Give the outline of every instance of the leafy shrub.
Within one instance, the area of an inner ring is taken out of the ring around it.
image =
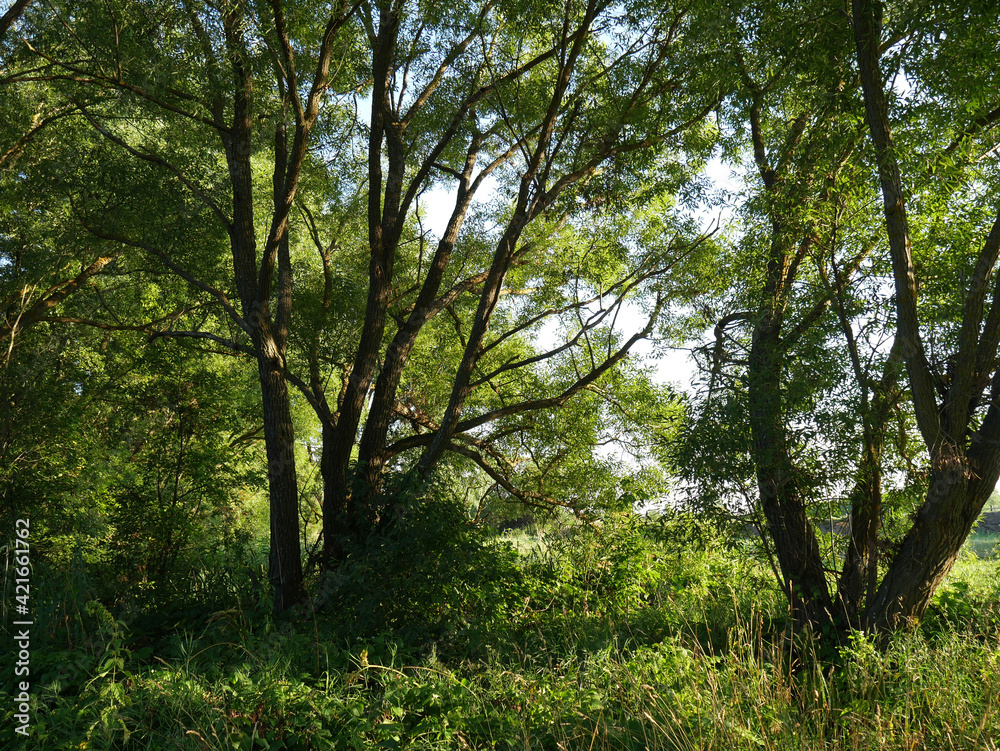
[[[348,635],[356,637],[391,631],[406,644],[427,644],[440,641],[473,640],[504,621],[524,596],[524,579],[516,564],[516,555],[507,544],[493,538],[488,531],[469,523],[463,508],[456,502],[430,497],[406,501],[394,521],[349,548],[345,561],[326,575],[316,597],[317,608],[339,619]]]
[[[563,609],[578,609],[584,613],[610,611],[625,612],[633,609],[650,598],[662,576],[662,567],[655,564],[664,551],[646,535],[642,518],[628,512],[607,515],[599,525],[581,525],[567,529],[565,534],[550,537],[547,555],[539,559],[531,569],[544,589],[547,585]]]

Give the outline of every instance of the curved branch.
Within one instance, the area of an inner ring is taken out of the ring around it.
[[[661,297],[657,302],[645,328],[634,335],[610,357],[555,396],[524,401],[503,407],[457,423],[454,428],[453,435],[465,433],[502,418],[528,412],[560,407],[585,388],[596,381],[616,364],[626,357],[633,346],[640,340],[646,338],[650,334],[665,301]],[[436,431],[400,439],[386,449],[386,456],[393,456],[409,449],[430,445],[440,433],[440,429]]]
[[[210,196],[200,187],[192,181],[177,168],[159,156],[138,150],[100,125],[85,107],[78,102],[74,102],[77,107],[96,130],[103,136],[127,151],[137,158],[159,166],[174,174],[184,185],[216,215],[228,232],[232,232],[232,223],[226,215]]]
[[[101,238],[144,250],[159,258],[164,265],[190,284],[210,294],[217,299],[235,323],[242,329],[249,334],[251,333],[248,324],[232,305],[226,294],[202,281],[177,264],[165,253],[154,246],[119,235],[102,231],[95,228],[87,228],[92,234]]]

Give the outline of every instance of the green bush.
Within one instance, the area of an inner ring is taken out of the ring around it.
[[[351,550],[346,563],[324,583],[326,600],[275,620],[266,608],[160,612],[160,624],[125,620],[92,600],[85,577],[65,580],[82,590],[65,594],[62,617],[73,638],[58,643],[46,625],[33,660],[33,749],[159,750],[367,749],[589,749],[846,749],[917,748],[987,749],[1000,732],[1000,626],[989,614],[996,600],[996,561],[962,558],[937,596],[923,627],[900,635],[884,650],[860,635],[842,650],[836,667],[806,660],[794,666],[782,628],[782,601],[766,564],[709,535],[701,548],[673,546],[685,531],[626,514],[551,539],[546,549],[518,557],[507,543],[470,524],[459,506],[432,496],[413,503],[392,523]],[[2,722],[12,724],[9,686],[1,686]],[[212,579],[225,603],[224,575]]]
[[[353,638],[391,632],[405,644],[428,646],[433,643],[470,646],[506,622],[524,596],[524,578],[510,546],[494,538],[488,531],[470,523],[463,508],[453,501],[431,498],[406,501],[392,523],[349,547],[345,560],[333,571],[325,574],[316,596],[316,606],[326,618],[341,620],[340,632]]]

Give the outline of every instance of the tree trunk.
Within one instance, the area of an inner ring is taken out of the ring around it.
[[[748,364],[749,386],[749,406],[754,458],[761,506],[773,541],[791,610],[793,629],[798,632],[811,627],[816,634],[832,621],[833,609],[817,539],[800,497],[793,464],[787,450],[780,385],[780,315],[766,314],[755,328]]]
[[[900,340],[896,339],[885,364],[882,377],[873,389],[873,398],[869,399],[868,380],[863,370],[851,335],[848,336],[859,387],[862,391],[861,405],[863,424],[863,443],[857,478],[851,493],[851,535],[837,589],[838,616],[845,628],[862,629],[865,610],[870,606],[878,585],[879,533],[882,508],[882,458],[889,421],[900,394],[897,382],[901,373]],[[842,322],[848,332],[850,325],[842,313]]]
[[[264,264],[262,277],[258,279],[252,167],[253,88],[245,41],[242,36],[243,6],[234,4],[223,16],[227,49],[235,80],[233,122],[223,139],[233,193],[233,219],[229,231],[235,282],[241,302],[243,316],[257,354],[264,420],[265,447],[267,452],[270,513],[269,579],[274,589],[273,611],[279,614],[302,597],[302,571],[300,549],[297,482],[294,452],[294,436],[284,364],[283,341],[277,340],[271,328],[268,300],[273,265]],[[279,305],[286,305],[290,287],[278,292],[282,299]]]
[[[367,224],[370,259],[369,266],[369,287],[363,328],[329,447],[324,443],[324,557],[328,561],[335,561],[337,542],[345,534],[355,534],[372,519],[363,503],[371,494],[354,492],[350,462],[366,401],[379,364],[379,357],[392,293],[395,258],[403,223],[400,208],[402,187],[405,176],[405,151],[402,145],[402,132],[390,88],[402,7],[396,4],[381,6],[372,62],[373,82],[368,150],[368,189]],[[383,144],[387,145],[387,172],[383,173]]]
[[[894,277],[898,336],[906,364],[916,420],[931,459],[931,479],[926,498],[869,607],[865,620],[868,627],[887,634],[922,616],[935,589],[945,577],[1000,476],[1000,416],[997,409],[998,392],[995,379],[990,397],[990,408],[978,431],[971,422],[973,405],[982,392],[975,366],[996,360],[996,340],[989,324],[983,331],[983,300],[1000,245],[1000,233],[995,226],[980,254],[977,272],[965,295],[961,336],[954,357],[960,368],[942,406],[937,403],[933,375],[922,343],[917,303],[917,290],[901,169],[893,144],[881,71],[882,7],[878,0],[852,0],[856,47],[868,124],[878,168],[886,230]]]
[[[866,614],[866,623],[869,628],[885,633],[894,630],[922,617],[935,590],[950,570],[961,548],[1000,478],[1000,452],[997,448],[997,435],[990,441],[985,436],[993,433],[997,427],[997,411],[994,407],[983,426],[984,436],[975,440],[967,458],[952,446],[948,452],[943,450],[933,470],[927,495],[914,523],[901,544]]]
[[[349,462],[352,444],[346,447],[338,446],[338,427],[332,423],[324,423],[322,430],[323,443],[320,467],[323,484],[323,560],[328,566],[342,560],[345,554],[345,545],[352,536],[355,525],[350,514]],[[345,453],[347,460],[342,460]]]
[[[884,426],[874,435],[867,439],[859,469],[859,476],[851,495],[851,524],[850,537],[837,590],[838,615],[845,627],[853,629],[861,628],[861,615],[877,584],[878,552],[878,536],[882,503],[882,485],[881,452],[885,431]]]
[[[481,141],[480,136],[475,136],[470,144],[464,170],[460,177],[455,206],[443,236],[439,242],[413,309],[404,324],[400,327],[387,349],[376,385],[370,410],[359,445],[359,463],[363,468],[363,481],[370,496],[378,495],[381,491],[382,475],[387,459],[386,442],[402,374],[419,333],[434,314],[434,303],[473,195],[469,188],[472,171],[475,165]]]
[[[273,612],[280,613],[302,598],[302,572],[300,548],[297,478],[294,453],[294,434],[291,416],[289,395],[283,368],[283,360],[266,328],[255,337],[264,421],[264,433],[268,464],[268,476],[270,500],[270,535],[269,578],[274,590]]]

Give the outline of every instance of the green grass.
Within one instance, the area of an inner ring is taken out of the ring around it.
[[[514,550],[521,556],[540,555],[544,554],[548,548],[547,534],[532,527],[524,530],[511,530],[502,534],[502,539],[510,543]]]
[[[726,749],[995,749],[1000,733],[1000,591],[996,559],[962,556],[919,628],[900,635],[884,653],[862,638],[843,650],[832,671],[818,663],[793,669],[783,629],[784,605],[767,569],[733,541],[711,539],[703,551],[651,536],[626,520],[568,538],[552,537],[517,560],[519,584],[496,590],[485,605],[462,585],[461,566],[439,588],[415,590],[436,602],[412,602],[414,621],[447,615],[452,630],[414,630],[404,621],[391,631],[343,623],[343,609],[301,612],[277,621],[253,607],[202,608],[127,624],[94,602],[41,629],[33,662],[33,749],[346,749]],[[12,726],[8,683],[3,684],[4,726]],[[474,550],[465,548],[461,562],[475,568]],[[407,556],[406,567],[418,579],[420,568]],[[398,588],[384,592],[399,598],[414,590]],[[391,571],[391,560],[373,571]]]
[[[964,546],[964,550],[968,551],[981,558],[987,558],[995,556],[997,544],[1000,543],[1000,535],[993,533],[973,533],[967,540]]]

